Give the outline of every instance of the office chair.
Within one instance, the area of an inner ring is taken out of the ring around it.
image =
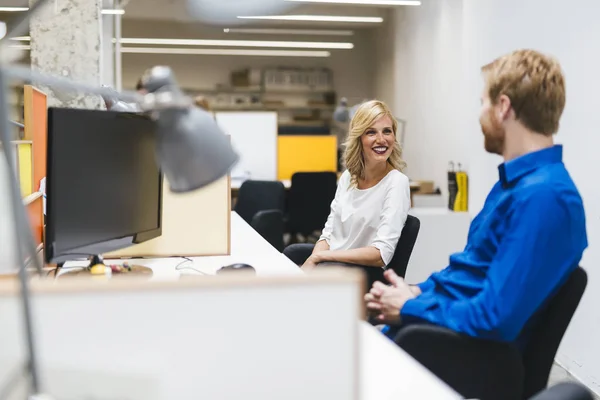
[[[252,228],[256,231],[276,249],[281,253],[284,249],[284,227],[283,214],[281,210],[263,210],[256,213],[252,219],[251,224]]]
[[[581,384],[573,382],[561,382],[539,393],[529,400],[594,400],[593,394]]]
[[[292,241],[296,240],[298,234],[307,237],[315,232],[323,229],[330,211],[330,207],[335,195],[337,188],[337,174],[334,172],[299,172],[292,175],[291,184],[288,195],[286,223],[286,230],[292,235]]]
[[[594,400],[593,394],[581,384],[573,382],[561,382],[539,393],[529,400]]]
[[[239,190],[238,198],[234,209],[247,223],[251,224],[253,218],[257,212],[265,210],[277,210],[284,211],[285,191],[284,185],[278,181],[268,181],[248,180],[243,182]]]
[[[424,324],[410,325],[400,330],[394,340],[399,346],[464,397],[485,400],[517,400],[528,399],[546,387],[557,349],[586,288],[587,282],[587,273],[579,266],[564,284],[537,315],[526,346],[522,352],[513,344],[475,339],[438,326]]]
[[[420,221],[416,216],[408,215],[405,225],[402,231],[392,259],[385,269],[391,269],[399,276],[404,278],[405,276],[409,261],[420,230]]]

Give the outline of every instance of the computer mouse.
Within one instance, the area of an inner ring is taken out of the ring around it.
[[[237,263],[226,266],[225,266],[218,270],[217,273],[218,274],[237,271],[246,271],[256,273],[256,272],[255,268],[247,264],[241,263]]]

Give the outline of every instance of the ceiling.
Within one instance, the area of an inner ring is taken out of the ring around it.
[[[138,19],[171,20],[190,22],[197,20],[188,9],[186,0],[131,0],[126,7],[125,18]],[[275,14],[294,14],[323,15],[384,17],[386,9],[382,7],[366,6],[351,6],[323,4],[319,5],[313,5],[290,3],[281,0],[281,8],[286,8],[287,12],[279,12]],[[248,20],[241,20],[234,18],[238,15],[243,15],[243,11],[230,10],[225,21],[217,21],[217,24],[256,25],[267,26],[278,25],[293,26],[338,27],[368,27],[374,25],[369,23],[319,22]],[[205,21],[211,16],[205,16],[203,22],[209,24],[214,23],[214,19],[210,21]],[[250,10],[247,6],[246,11]]]
[[[237,26],[284,26],[297,27],[340,28],[360,28],[377,26],[380,24],[362,23],[334,22],[271,21],[261,20],[238,20],[236,16],[250,10],[250,5],[256,0],[213,0],[216,1],[227,2],[228,13],[227,18],[215,19],[214,15],[208,15],[201,13],[200,18],[194,17],[187,6],[188,0],[125,0],[126,6],[125,19],[175,21],[191,23],[195,21],[204,25]],[[274,6],[285,10],[280,10],[274,14],[295,14],[381,17],[385,20],[389,6],[354,6],[323,4],[306,4],[286,2],[285,0],[267,0],[273,2]],[[29,0],[0,0],[0,6],[9,6],[24,7],[28,6]],[[0,13],[0,20],[9,21],[22,13]],[[210,12],[215,13],[214,8],[209,8]],[[59,2],[68,0],[49,0]],[[205,4],[209,0],[203,0]],[[231,7],[235,4],[236,8]]]

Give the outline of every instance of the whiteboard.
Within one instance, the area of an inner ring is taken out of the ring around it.
[[[175,282],[139,282],[128,279],[114,279],[105,284],[73,279],[34,285],[33,307],[43,390],[57,399],[122,398],[133,400],[167,400],[228,399],[295,400],[316,399],[359,400],[359,328],[357,321],[361,316],[361,276],[351,271],[324,271],[308,275],[269,277],[248,276],[244,274],[199,278],[189,278]],[[21,309],[17,300],[0,288],[0,313],[3,317],[3,339],[0,344],[0,372],[7,373],[7,366],[18,366],[25,356],[15,349],[22,350],[23,340],[16,333]],[[0,381],[6,381],[6,375],[0,375]]]
[[[216,112],[216,121],[225,133],[231,135],[233,146],[240,156],[240,160],[231,173],[232,179],[277,180],[277,150],[278,128],[278,118],[276,112]]]

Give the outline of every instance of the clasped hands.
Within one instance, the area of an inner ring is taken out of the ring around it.
[[[384,276],[391,285],[387,285],[381,282],[375,282],[369,293],[366,294],[364,298],[369,314],[375,317],[377,321],[388,324],[400,324],[400,312],[406,302],[422,293],[417,286],[410,286],[392,270],[386,270]]]

